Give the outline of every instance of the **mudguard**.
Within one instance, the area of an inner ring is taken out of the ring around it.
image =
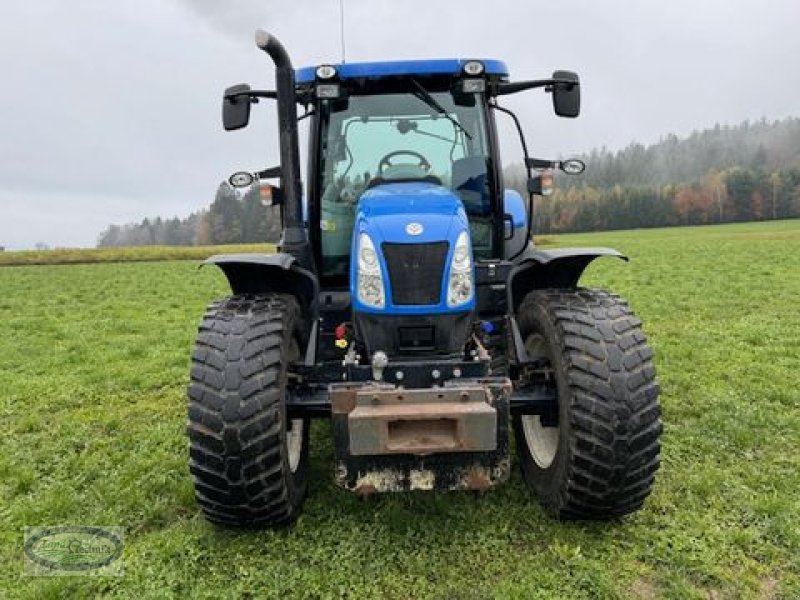
[[[305,365],[313,365],[316,361],[319,307],[319,282],[315,274],[299,266],[293,256],[280,252],[275,254],[261,254],[253,253],[214,255],[205,260],[200,267],[210,264],[218,266],[224,273],[234,294],[283,293],[292,295],[296,298],[310,327],[305,340]]]
[[[575,288],[587,265],[598,257],[610,256],[628,261],[628,257],[611,248],[595,247],[593,248],[579,248],[529,249],[522,256],[517,266],[513,268],[509,275],[507,289],[509,307],[513,307],[514,313],[526,294],[534,289],[553,288]]]
[[[294,257],[286,253],[267,254],[245,253],[216,255],[209,257],[200,266],[211,264],[218,266],[224,273],[234,294],[263,293],[271,292],[286,293],[295,296],[303,309],[311,318],[316,319],[318,312],[319,283],[315,274],[299,266]]]

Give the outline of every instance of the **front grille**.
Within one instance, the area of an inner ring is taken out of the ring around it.
[[[382,248],[388,269],[392,292],[392,300],[394,305],[430,305],[439,303],[441,294],[441,286],[448,245],[445,241],[425,244],[382,243]]]

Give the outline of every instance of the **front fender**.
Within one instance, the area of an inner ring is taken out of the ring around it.
[[[299,266],[294,257],[286,253],[266,254],[247,253],[239,254],[214,255],[205,260],[199,267],[209,264],[217,265],[224,273],[234,294],[282,293],[294,296],[299,303],[309,327],[302,342],[305,346],[305,365],[315,365],[318,333],[319,299],[319,282],[315,274]]]
[[[315,274],[299,266],[293,256],[285,253],[267,254],[247,253],[243,254],[227,254],[210,256],[199,267],[211,264],[218,266],[224,273],[234,294],[285,293],[295,296],[308,317],[316,319],[318,312],[319,283]]]
[[[596,258],[608,256],[628,261],[628,257],[613,249],[598,247],[596,248],[576,248],[532,249],[524,254],[521,261],[510,273],[507,286],[508,306],[513,308],[515,314],[518,306],[527,294],[534,289],[555,288],[575,288],[586,267]]]

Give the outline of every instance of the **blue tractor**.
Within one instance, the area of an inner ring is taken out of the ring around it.
[[[308,488],[310,418],[331,419],[337,484],[356,493],[439,489],[484,491],[509,479],[512,429],[523,479],[550,514],[563,519],[604,519],[627,514],[643,506],[659,465],[661,418],[651,350],[630,306],[616,294],[577,286],[585,267],[598,256],[625,257],[607,248],[537,249],[531,240],[533,196],[547,194],[551,169],[581,173],[583,163],[530,158],[518,119],[498,102],[502,96],[540,87],[551,94],[556,115],[576,118],[580,107],[580,84],[576,73],[558,70],[548,79],[510,82],[505,64],[495,60],[433,60],[332,64],[295,70],[283,45],[272,35],[259,30],[256,44],[271,57],[276,69],[276,90],[260,91],[241,84],[227,89],[223,101],[223,126],[229,131],[247,126],[252,105],[265,98],[276,100],[280,134],[280,167],[231,175],[232,186],[258,186],[264,204],[280,205],[282,233],[277,254],[216,255],[205,262],[223,269],[233,295],[211,304],[201,322],[192,360],[188,415],[190,467],[199,504],[209,521],[237,526],[290,524],[299,514]],[[495,119],[497,111],[511,114],[519,133],[528,174],[528,200],[504,186]],[[298,120],[308,119],[308,174],[303,188],[300,172]]]

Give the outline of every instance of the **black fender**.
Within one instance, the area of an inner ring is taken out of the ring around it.
[[[316,347],[316,336],[319,311],[319,281],[314,273],[301,267],[294,257],[286,253],[266,254],[245,253],[214,255],[205,260],[200,267],[210,264],[217,266],[223,271],[234,294],[285,293],[296,297],[310,326],[306,357],[306,361],[311,360],[313,364]]]
[[[525,296],[532,290],[548,288],[575,288],[586,267],[596,258],[608,256],[628,261],[628,257],[613,249],[597,247],[595,248],[574,248],[532,249],[524,253],[519,263],[510,272],[507,285],[508,305],[514,315]]]

